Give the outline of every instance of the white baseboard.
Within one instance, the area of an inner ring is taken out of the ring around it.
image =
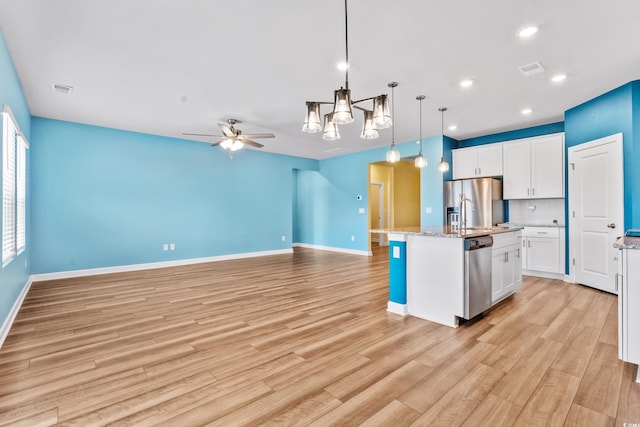
[[[387,311],[392,313],[397,314],[404,316],[408,315],[408,311],[407,304],[402,304],[389,301],[388,300],[388,304]]]
[[[31,275],[31,281],[41,281],[61,279],[115,273],[145,270],[151,269],[180,266],[204,263],[240,259],[273,255],[290,254],[294,251],[291,249],[278,250],[233,254],[217,256],[197,258],[140,264],[118,266],[79,270],[68,271],[49,273]]]
[[[339,252],[349,254],[367,256],[371,256],[373,255],[371,251],[365,251],[333,247],[301,243],[293,243],[293,247],[300,247],[313,249],[330,251],[335,252]]]
[[[566,281],[566,277],[564,274],[558,273],[545,272],[530,270],[522,270],[522,274],[530,276],[546,278],[555,279],[559,280]]]
[[[0,348],[1,348],[17,315],[22,304],[28,292],[33,281],[30,277],[25,284],[18,297],[14,303],[9,313],[9,314],[0,328]]]

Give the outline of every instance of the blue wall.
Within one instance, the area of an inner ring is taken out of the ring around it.
[[[461,140],[460,140],[456,148],[460,148],[501,142],[519,139],[539,136],[563,132],[565,128],[564,122],[559,122],[537,126],[515,130],[493,134]]]
[[[369,164],[384,161],[388,147],[383,147],[323,160],[321,160],[318,172],[298,172],[297,212],[300,229],[299,243],[303,243],[361,251],[367,251],[369,239],[368,226],[368,208]],[[423,152],[428,161],[428,166],[421,170],[421,225],[442,225],[442,174],[436,171],[436,166],[442,154],[442,136],[423,139]],[[415,141],[396,144],[402,157],[415,156],[418,151]],[[424,214],[426,205],[432,207],[433,214]],[[365,208],[365,214],[359,213],[359,208]],[[357,200],[357,195],[363,195],[362,200]],[[351,236],[356,237],[353,242]]]
[[[11,109],[16,120],[27,140],[31,141],[31,116],[16,72],[3,35],[0,30],[0,104],[8,105]],[[30,274],[29,265],[30,248],[32,245],[29,224],[29,209],[27,215],[27,248],[15,258],[0,268],[0,327],[4,322],[24,286],[27,282]],[[29,194],[30,186],[29,177],[27,177],[27,207],[29,207]],[[27,171],[31,169],[30,160],[30,150],[27,150]],[[0,208],[0,225],[2,212]]]
[[[624,203],[625,229],[640,227],[640,198],[633,196],[640,193],[640,174],[636,171],[640,160],[640,150],[635,149],[640,133],[633,131],[640,126],[640,81],[635,81],[615,89],[587,102],[568,110],[565,114],[565,136],[566,148],[621,132],[623,133],[624,173]]]
[[[249,150],[238,152],[232,161],[220,148],[211,148],[208,144],[33,117],[32,126],[32,249],[33,273],[55,272],[214,256],[228,254],[285,249],[291,247],[293,215],[292,191],[294,176],[292,169],[316,169],[318,161]],[[175,243],[176,251],[162,251],[162,243]]]

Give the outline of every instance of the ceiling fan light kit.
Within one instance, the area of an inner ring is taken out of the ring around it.
[[[239,123],[239,120],[231,118],[227,120],[228,125],[219,123],[218,125],[223,133],[223,136],[207,134],[183,133],[183,135],[190,136],[218,137],[223,139],[211,144],[212,147],[219,146],[229,152],[231,158],[231,153],[240,150],[246,145],[261,149],[264,145],[254,141],[251,139],[268,138],[273,138],[276,136],[271,133],[249,134],[243,134],[241,130],[235,128],[235,124]]]
[[[302,131],[309,133],[320,132],[320,104],[333,105],[332,113],[324,115],[323,140],[335,140],[341,138],[337,126],[354,122],[353,107],[364,112],[364,125],[360,137],[364,139],[373,139],[379,137],[378,130],[391,127],[392,123],[387,95],[380,95],[353,101],[349,87],[348,74],[349,69],[348,46],[348,25],[347,0],[345,0],[345,85],[334,91],[334,102],[312,101],[306,101],[306,113]],[[369,110],[358,105],[356,105],[368,101],[373,101],[373,110]]]

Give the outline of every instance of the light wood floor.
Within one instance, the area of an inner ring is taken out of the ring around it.
[[[606,426],[640,422],[640,386],[634,382],[636,367],[617,360],[617,308],[615,296],[559,281],[526,277],[521,291],[479,319],[454,330],[412,317],[405,318],[386,312],[388,272],[386,251],[367,257],[296,248],[294,254],[38,283],[34,284],[0,353],[0,425],[160,425],[183,426],[207,424],[225,426],[254,425],[365,425],[369,426],[446,425],[484,426],[537,425]]]

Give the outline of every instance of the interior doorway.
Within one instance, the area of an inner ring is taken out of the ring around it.
[[[371,229],[381,229],[385,228],[385,188],[383,182],[371,182],[369,186],[370,206],[369,210],[370,214],[370,221]],[[375,234],[371,233],[371,244],[377,244],[380,246],[385,246],[389,244],[384,233],[379,233]]]
[[[369,164],[369,186],[368,195],[369,229],[383,228],[420,227],[420,169],[416,168],[412,159],[403,160],[397,163],[378,162]],[[369,251],[374,246],[388,246],[388,240],[386,235],[375,234],[371,233],[369,241]]]

